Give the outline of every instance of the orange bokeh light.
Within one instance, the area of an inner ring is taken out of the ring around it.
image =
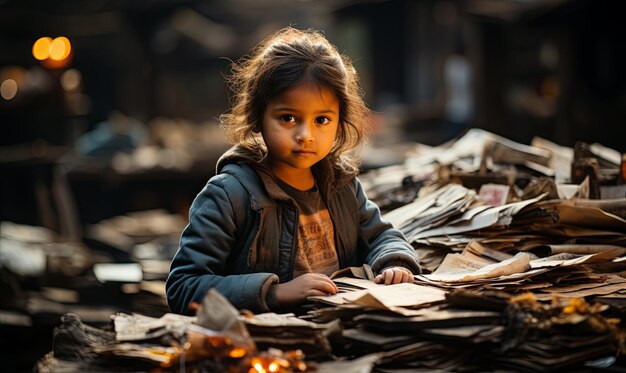
[[[33,56],[38,60],[42,61],[50,57],[50,51],[52,40],[49,36],[40,38],[33,44],[32,51]]]
[[[49,37],[41,37],[33,44],[32,51],[33,56],[42,63],[43,66],[49,68],[60,68],[66,66],[69,62],[72,56],[72,49],[71,44],[68,38],[63,36],[61,36],[53,39]]]
[[[61,61],[68,57],[71,51],[71,45],[69,40],[65,37],[61,36],[54,39],[50,46],[50,58],[57,61]]]

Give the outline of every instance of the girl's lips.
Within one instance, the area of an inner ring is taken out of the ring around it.
[[[294,150],[293,153],[300,155],[304,155],[315,154],[315,152],[311,150]]]

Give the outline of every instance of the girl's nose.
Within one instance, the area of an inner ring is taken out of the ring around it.
[[[313,140],[312,132],[309,125],[305,123],[303,123],[298,127],[298,131],[296,134],[296,141],[301,142],[299,143],[309,142]]]

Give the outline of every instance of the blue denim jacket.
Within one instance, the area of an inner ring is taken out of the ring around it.
[[[273,283],[291,281],[297,243],[298,211],[290,197],[280,188],[271,174],[261,163],[252,161],[239,147],[234,147],[218,161],[218,174],[211,178],[194,200],[189,213],[189,223],[182,233],[179,248],[172,262],[169,276],[166,283],[167,301],[172,312],[189,314],[188,304],[193,301],[200,303],[210,288],[215,288],[238,309],[247,309],[256,313],[274,311],[267,303],[268,290]],[[378,207],[366,197],[359,180],[354,176],[344,177],[328,165],[318,165],[314,170],[320,192],[325,201],[335,228],[335,242],[340,268],[369,264],[376,273],[389,266],[402,266],[420,274],[418,260],[413,248],[399,231],[381,219]]]

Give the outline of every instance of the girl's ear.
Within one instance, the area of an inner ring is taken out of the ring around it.
[[[252,129],[253,134],[254,133],[258,133],[257,134],[261,132],[261,129],[259,125],[258,125],[256,126]]]

